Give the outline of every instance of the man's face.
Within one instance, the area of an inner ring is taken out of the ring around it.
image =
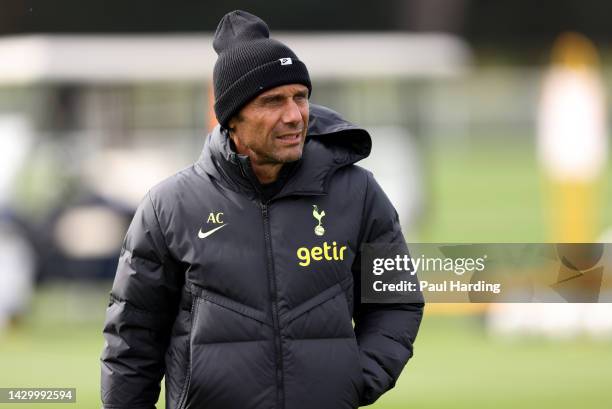
[[[301,158],[303,148],[307,131],[309,115],[308,88],[300,84],[290,84],[273,88],[259,95],[242,108],[238,115],[231,119],[228,125],[232,129],[231,134],[238,153],[248,155],[252,161],[258,164],[275,164],[292,162]]]

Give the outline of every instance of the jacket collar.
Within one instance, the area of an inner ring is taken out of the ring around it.
[[[281,190],[274,198],[292,195],[319,195],[326,194],[328,184],[331,177],[339,168],[352,164],[368,156],[371,150],[371,137],[364,129],[357,127],[340,117],[338,113],[319,105],[311,104],[308,131],[302,157],[290,170],[287,181]],[[257,197],[259,184],[253,171],[248,156],[238,154],[231,148],[227,131],[218,125],[206,138],[202,153],[196,164],[208,174],[231,189],[243,192],[252,197]]]

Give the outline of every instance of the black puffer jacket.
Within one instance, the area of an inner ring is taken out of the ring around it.
[[[410,356],[422,316],[423,304],[361,304],[359,299],[360,245],[366,242],[404,242],[395,210],[369,171],[352,164],[370,154],[371,140],[367,132],[353,126],[328,109],[311,104],[309,132],[302,159],[297,163],[281,191],[268,201],[262,202],[247,158],[233,153],[219,126],[208,136],[199,162],[154,187],[139,206],[124,242],[104,326],[105,345],[102,355],[102,398],[105,408],[151,409],[159,397],[160,382],[165,373],[167,408],[230,409],[340,409],[369,404],[392,387]]]

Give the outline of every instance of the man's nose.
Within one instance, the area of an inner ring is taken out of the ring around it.
[[[285,106],[283,111],[282,122],[289,124],[294,124],[302,122],[302,117],[301,112],[298,105],[294,100],[290,100]]]

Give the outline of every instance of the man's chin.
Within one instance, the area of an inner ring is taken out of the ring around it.
[[[276,156],[277,161],[280,163],[289,163],[297,161],[301,159],[303,152],[303,146],[298,147],[292,149],[288,152],[289,151],[282,152],[277,155]]]
[[[302,156],[301,151],[299,155],[293,155],[282,158],[280,158],[279,162],[284,163],[290,163],[295,162],[301,159]]]

